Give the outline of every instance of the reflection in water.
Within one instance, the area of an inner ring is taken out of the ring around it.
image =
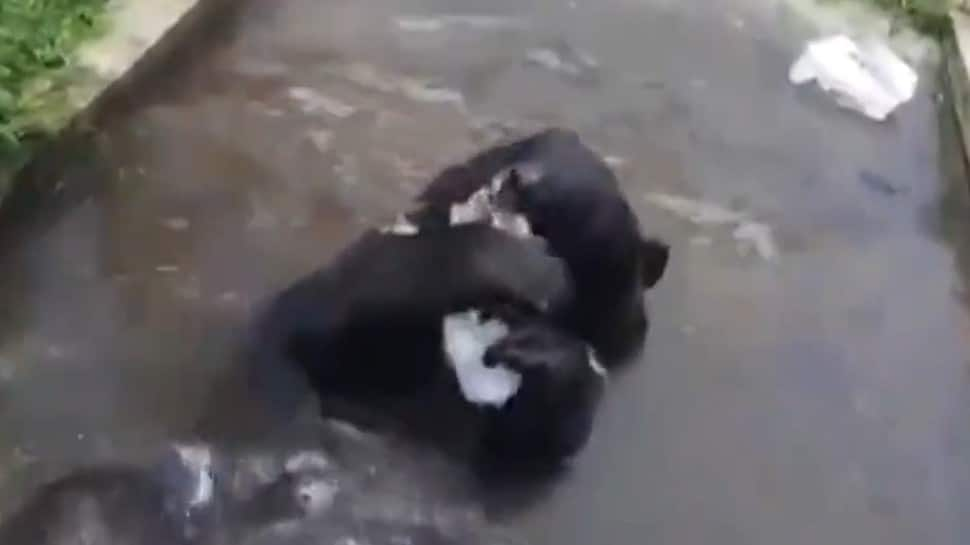
[[[375,545],[424,544],[501,545],[512,543],[485,524],[482,512],[469,501],[445,490],[448,472],[441,473],[443,467],[415,458],[409,463],[388,466],[389,449],[399,450],[382,439],[339,422],[331,421],[317,427],[318,436],[327,446],[235,452],[220,451],[201,444],[180,445],[167,449],[157,461],[145,467],[106,465],[77,470],[37,490],[0,528],[0,540],[8,545],[72,545],[78,543],[140,545],[333,544],[365,543]],[[435,488],[425,485],[430,470],[437,475]]]

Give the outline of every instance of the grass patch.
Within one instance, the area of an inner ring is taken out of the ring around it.
[[[904,19],[916,29],[927,34],[937,37],[942,37],[951,30],[948,15],[949,11],[957,2],[953,0],[867,0],[870,2]]]
[[[69,106],[67,98],[66,85],[72,64],[72,55],[80,43],[99,34],[103,26],[103,13],[108,0],[0,0],[0,166],[14,162],[23,157],[25,143],[34,137],[43,136],[56,129],[64,122]]]

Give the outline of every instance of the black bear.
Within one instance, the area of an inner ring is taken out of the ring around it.
[[[440,365],[427,355],[442,352],[441,321],[445,315],[470,308],[506,304],[540,310],[570,296],[571,286],[562,261],[547,254],[541,241],[522,239],[484,225],[469,224],[443,230],[432,230],[411,236],[369,231],[336,256],[330,265],[296,282],[276,297],[262,318],[257,339],[259,352],[280,351],[284,357],[300,364],[320,391],[353,394],[367,393],[392,394],[410,393],[427,384]]]
[[[302,279],[276,297],[258,324],[256,342],[257,386],[284,411],[295,409],[293,369],[299,369],[319,395],[366,400],[373,397],[415,395],[434,382],[442,369],[452,368],[467,402],[482,408],[485,413],[484,448],[499,444],[515,458],[538,458],[537,453],[552,462],[571,456],[586,442],[603,380],[585,343],[560,332],[543,317],[544,309],[559,307],[572,298],[572,285],[563,260],[549,255],[545,243],[534,237],[523,238],[481,223],[469,223],[438,229],[402,222],[390,228],[368,232],[338,255],[330,265]],[[494,310],[496,317],[480,321],[455,320],[464,313]],[[478,334],[493,332],[502,330],[484,340]],[[515,436],[515,444],[501,438]],[[489,367],[484,365],[486,349]]]
[[[483,417],[479,459],[493,468],[554,467],[579,451],[590,437],[597,408],[605,386],[606,372],[598,363],[591,348],[582,340],[559,329],[543,315],[514,308],[500,306],[449,314],[444,321],[444,339],[447,362],[453,370],[465,401],[478,407]]]
[[[440,173],[418,197],[422,217],[458,222],[482,200],[490,200],[497,210],[521,214],[531,232],[549,242],[551,252],[567,261],[574,288],[571,303],[553,311],[557,323],[590,342],[607,364],[623,360],[641,345],[648,328],[648,320],[642,294],[659,281],[668,265],[669,247],[659,240],[643,238],[636,215],[621,192],[615,175],[601,158],[583,143],[575,132],[562,129],[550,129],[524,139],[489,149]],[[500,223],[522,230],[521,222],[505,221]]]
[[[232,474],[216,475],[219,464],[210,448],[200,445],[177,445],[149,467],[115,464],[83,468],[43,485],[0,524],[0,543],[11,545],[123,544],[128,545],[198,545],[214,543],[236,543],[262,529],[281,522],[295,521],[320,512],[327,505],[327,478],[317,469],[293,463],[278,475],[268,479],[244,496],[234,490]]]

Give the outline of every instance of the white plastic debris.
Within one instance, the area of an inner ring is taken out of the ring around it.
[[[501,407],[517,392],[522,380],[521,375],[500,365],[494,368],[486,368],[482,359],[487,348],[508,334],[508,327],[499,320],[482,321],[479,311],[470,311],[446,316],[443,325],[445,351],[456,374],[462,394],[472,404]]]
[[[773,262],[778,258],[778,253],[770,226],[759,222],[748,221],[740,223],[734,231],[732,237],[743,247],[751,247],[764,261]]]
[[[466,105],[464,95],[459,91],[450,88],[433,86],[427,83],[406,79],[401,82],[400,88],[403,94],[410,99],[416,102],[444,104],[450,104],[460,111],[466,111]]]
[[[491,213],[491,206],[489,192],[488,188],[482,188],[471,195],[465,202],[453,204],[450,209],[450,225],[456,225],[479,222],[489,218]]]
[[[461,30],[478,30],[482,31],[497,30],[522,29],[527,28],[528,24],[524,21],[516,18],[485,15],[449,15],[431,16],[408,15],[395,18],[394,22],[400,31],[418,33],[431,33],[457,27]]]
[[[402,214],[397,216],[394,223],[383,227],[380,229],[380,233],[401,236],[415,236],[419,234],[419,227],[409,220],[406,215]]]
[[[744,254],[753,249],[762,260],[769,262],[777,262],[779,254],[771,226],[751,218],[748,214],[726,208],[716,204],[663,193],[647,193],[644,197],[648,203],[667,210],[699,226],[710,227],[735,226],[732,234],[739,252]],[[706,237],[695,237],[692,243],[696,245],[709,245],[710,239]]]
[[[530,224],[524,215],[507,212],[501,210],[497,210],[492,213],[491,225],[495,228],[522,238],[532,237],[533,233]]]
[[[564,43],[559,43],[552,47],[537,48],[528,51],[526,55],[526,62],[532,65],[539,66],[547,70],[575,79],[591,77],[599,67],[599,63],[591,54],[574,48]]]
[[[810,42],[790,69],[789,78],[793,84],[799,85],[815,80],[824,91],[833,95],[839,105],[860,112],[873,119],[883,121],[900,105],[912,99],[917,86],[918,74],[882,42],[870,41],[859,44],[843,34]]]
[[[719,205],[675,195],[660,193],[648,193],[645,197],[648,202],[665,209],[698,225],[719,225],[739,223],[745,219],[744,215],[738,212],[727,209]]]
[[[206,505],[212,501],[215,487],[213,475],[213,456],[211,451],[208,447],[201,445],[176,445],[175,449],[181,460],[184,467],[192,473],[194,484],[189,502],[189,507],[197,507]]]
[[[501,187],[501,181],[493,180],[492,185],[481,188],[470,196],[465,202],[453,204],[450,209],[450,224],[455,225],[482,222],[488,222],[494,227],[520,237],[528,237],[532,235],[531,226],[525,216],[504,210],[495,203],[495,197]]]
[[[304,113],[311,114],[324,113],[342,119],[348,118],[356,112],[356,108],[334,97],[328,96],[308,87],[293,87],[288,90],[288,96],[297,103]]]

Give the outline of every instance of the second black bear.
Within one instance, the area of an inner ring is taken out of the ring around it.
[[[550,129],[524,139],[486,150],[464,162],[443,170],[418,197],[423,217],[435,216],[429,210],[435,210],[439,219],[449,218],[452,222],[477,200],[490,197],[500,209],[521,214],[531,231],[549,242],[551,252],[566,261],[574,284],[574,296],[570,303],[556,312],[557,322],[591,343],[607,363],[623,360],[642,344],[649,324],[642,293],[657,283],[663,275],[669,258],[669,246],[659,240],[643,238],[637,217],[621,192],[615,175],[601,158],[583,143],[575,132],[562,129]],[[512,227],[521,228],[519,223],[511,222]]]
[[[541,239],[519,237],[483,224],[473,223],[423,230],[409,224],[366,233],[336,257],[330,265],[296,282],[274,299],[258,324],[255,351],[257,386],[284,411],[294,410],[292,369],[300,370],[320,395],[366,400],[370,397],[419,395],[443,369],[453,369],[467,400],[485,412],[484,449],[501,446],[508,460],[542,459],[553,462],[571,456],[586,442],[603,380],[585,343],[561,332],[543,317],[543,309],[560,306],[572,297],[571,282],[563,260],[549,255]],[[500,308],[506,313],[488,322],[460,322],[457,341],[446,329],[451,316]],[[501,331],[482,342],[477,334],[498,327]],[[467,393],[483,387],[491,390],[479,397]]]

